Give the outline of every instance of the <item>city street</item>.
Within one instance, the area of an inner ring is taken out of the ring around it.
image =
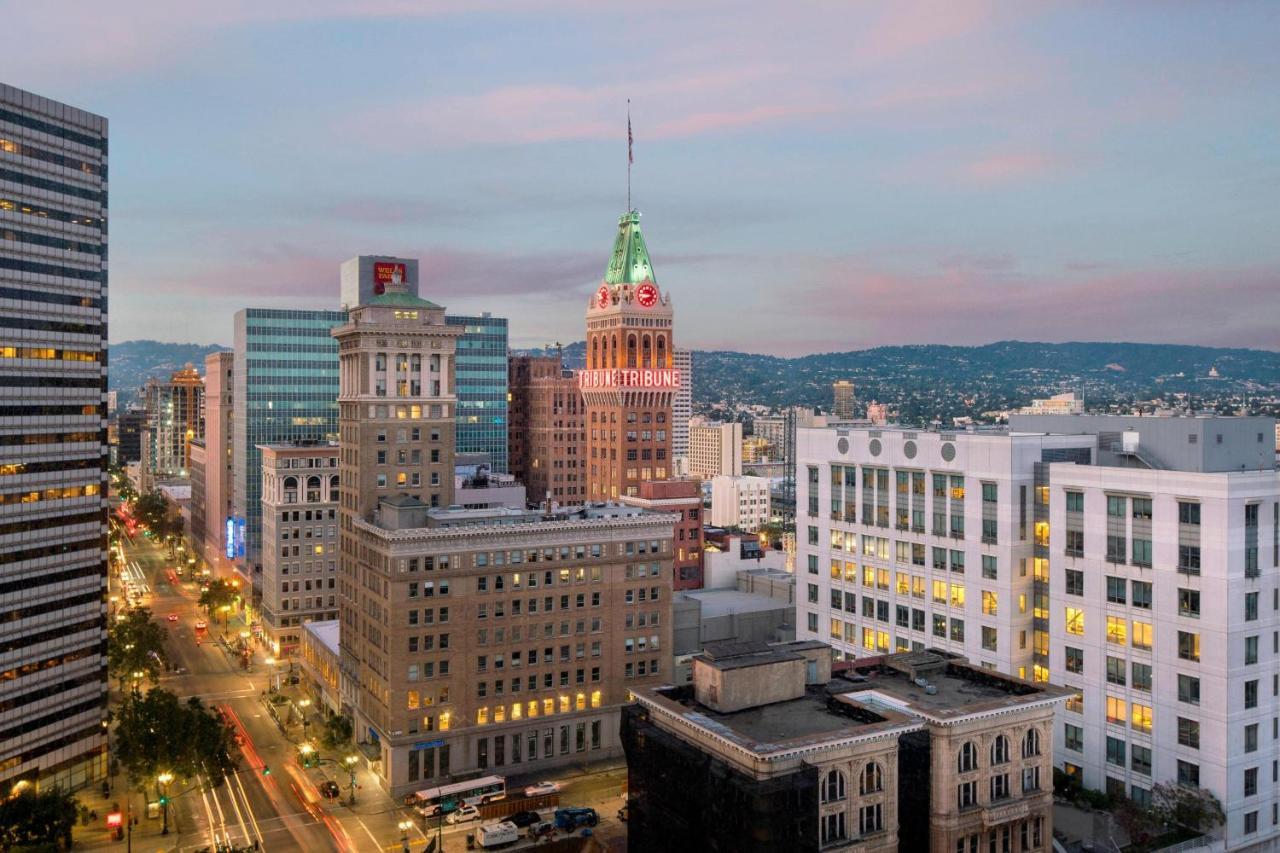
[[[170,792],[169,835],[161,835],[161,817],[149,817],[142,796],[135,793],[131,810],[139,818],[132,837],[133,849],[147,851],[217,851],[219,844],[250,848],[255,842],[265,851],[421,851],[438,830],[426,828],[424,820],[385,795],[362,763],[357,774],[356,805],[347,805],[349,776],[344,767],[302,768],[297,759],[298,725],[281,731],[263,700],[269,677],[263,651],[257,651],[248,670],[242,668],[236,655],[219,642],[224,636],[233,644],[248,628],[232,614],[225,629],[221,619],[198,632],[196,622],[209,619],[198,606],[199,581],[169,575],[175,564],[164,549],[140,534],[134,542],[124,541],[125,567],[121,578],[111,577],[111,596],[123,601],[125,578],[140,593],[140,601],[168,631],[171,671],[163,676],[160,685],[181,697],[198,696],[209,706],[221,708],[240,733],[239,771],[211,792],[196,780],[174,782]],[[616,816],[626,769],[616,766],[587,773],[576,767],[574,776],[556,775],[565,784],[561,803],[596,807],[602,817],[597,836],[616,845],[626,834]],[[464,850],[466,835],[477,828],[474,824],[444,827],[439,834],[445,850]],[[102,830],[77,833],[86,849],[124,849],[125,842],[111,842]],[[317,785],[330,778],[343,788],[340,800],[323,799]],[[111,801],[124,806],[124,777],[113,779]],[[512,777],[508,783],[513,793],[536,778]],[[103,811],[98,794],[86,794],[85,802]],[[402,840],[402,822],[411,824]]]

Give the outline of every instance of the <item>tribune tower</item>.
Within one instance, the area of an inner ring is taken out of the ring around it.
[[[679,373],[673,366],[673,311],[669,296],[663,293],[655,280],[640,226],[640,214],[634,210],[622,215],[606,275],[588,305],[586,368],[577,374],[586,407],[588,483],[587,498],[596,502],[638,495],[640,482],[665,479],[671,476],[671,432],[673,400],[680,387]]]

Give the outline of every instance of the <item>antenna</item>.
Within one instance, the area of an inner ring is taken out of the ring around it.
[[[627,119],[628,153],[627,178],[627,204],[628,212],[632,210],[631,201],[631,167],[633,163],[633,138],[630,113],[630,100],[628,97],[627,102]]]

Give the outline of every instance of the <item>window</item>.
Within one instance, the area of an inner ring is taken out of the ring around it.
[[[1179,515],[1179,523],[1191,525],[1200,525],[1200,503],[1182,502],[1178,501]]]
[[[1258,618],[1258,608],[1259,592],[1249,592],[1245,594],[1244,605],[1244,615],[1245,621],[1256,621]]]
[[[1136,608],[1151,609],[1152,603],[1152,584],[1149,582],[1135,580],[1131,582],[1131,590],[1132,606]]]
[[[991,752],[991,764],[996,765],[1006,763],[1010,760],[1010,745],[1007,737],[1003,735],[998,735],[992,743]]]
[[[1135,744],[1131,750],[1131,769],[1136,773],[1148,776],[1151,776],[1151,759],[1152,755],[1151,748]]]
[[[1109,735],[1106,738],[1106,762],[1121,767],[1126,766],[1126,742],[1122,740]]]
[[[1131,664],[1132,685],[1133,689],[1150,692],[1152,688],[1152,669],[1150,665],[1142,663],[1135,662]]]
[[[1258,685],[1259,683],[1257,679],[1246,681],[1244,685],[1244,708],[1249,709],[1256,708],[1258,701]]]
[[[1150,520],[1152,517],[1152,502],[1150,498],[1135,498],[1132,499],[1132,515],[1133,519]]]
[[[1200,745],[1200,725],[1198,721],[1181,717],[1177,717],[1177,741],[1179,745],[1195,749],[1198,749]]]
[[[1194,618],[1199,618],[1200,614],[1200,592],[1197,590],[1178,588],[1178,597],[1179,615]]]
[[[1258,812],[1255,810],[1245,814],[1244,819],[1244,833],[1249,834],[1258,832]]]
[[[1066,569],[1066,577],[1065,592],[1070,595],[1083,596],[1084,592],[1084,572],[1078,570]]]
[[[990,591],[982,591],[982,612],[986,615],[994,616],[998,614],[998,593]]]
[[[1244,774],[1244,797],[1253,796],[1257,794],[1258,790],[1258,769],[1255,767],[1245,769]]]
[[[1108,696],[1106,700],[1106,718],[1108,723],[1120,725],[1125,725],[1127,721],[1127,703],[1122,699],[1116,697]]]
[[[1084,650],[1067,646],[1065,649],[1065,667],[1068,672],[1079,674],[1083,672],[1084,662]]]
[[[1126,685],[1127,666],[1125,660],[1118,658],[1106,656],[1106,679],[1108,683],[1124,686]]]
[[[1132,541],[1132,560],[1133,565],[1143,567],[1150,567],[1152,564],[1152,543],[1150,539],[1134,538]]]
[[[1150,650],[1152,646],[1153,631],[1153,627],[1151,623],[1138,620],[1132,621],[1132,647],[1139,649]]]
[[[1066,632],[1070,634],[1081,636],[1084,634],[1084,611],[1080,608],[1067,607],[1065,610],[1065,618]]]
[[[841,811],[823,816],[821,824],[821,840],[823,844],[846,838],[845,813]]]
[[[1198,662],[1200,659],[1200,638],[1198,633],[1178,631],[1178,657],[1181,659]]]
[[[1249,753],[1258,751],[1258,723],[1246,725],[1244,729],[1244,752]]]
[[[1183,545],[1179,544],[1178,571],[1190,575],[1200,575],[1200,547],[1191,545]]]
[[[1081,557],[1084,553],[1084,532],[1079,530],[1067,530],[1065,533],[1065,552],[1066,556]]]
[[[959,750],[957,766],[958,772],[963,773],[971,771],[976,769],[978,765],[978,753],[976,745],[972,742],[966,742]]]
[[[823,803],[843,801],[846,796],[846,782],[843,773],[837,770],[832,770],[827,774],[823,790]]]
[[[990,797],[991,801],[997,801],[1010,797],[1009,777],[1007,773],[992,776],[990,780]]]
[[[860,835],[867,835],[881,831],[883,828],[882,817],[882,804],[877,803],[873,805],[863,806],[860,810]]]
[[[1126,604],[1126,588],[1127,584],[1125,578],[1110,576],[1106,576],[1107,598],[1107,602],[1117,604]]]
[[[1107,495],[1107,515],[1111,517],[1123,517],[1125,513],[1126,498],[1121,496],[1117,496]]]
[[[1199,787],[1200,782],[1199,765],[1181,760],[1177,760],[1177,784],[1190,787]]]
[[[1107,642],[1120,645],[1127,644],[1127,621],[1122,617],[1108,616],[1106,620],[1106,636]]]
[[[1066,499],[1066,510],[1069,512],[1083,512],[1084,508],[1084,495],[1082,492],[1068,491],[1065,493]]]
[[[1083,752],[1084,744],[1084,732],[1082,727],[1068,723],[1064,723],[1064,745],[1066,749],[1077,752]]]
[[[875,762],[869,762],[864,768],[861,777],[860,790],[860,794],[864,795],[881,792],[883,789],[883,775],[880,766]]]
[[[1026,793],[1040,790],[1040,766],[1028,767],[1022,770],[1022,792]]]
[[[1134,702],[1131,706],[1131,724],[1134,729],[1149,734],[1152,730],[1152,707]]]
[[[987,651],[998,652],[998,633],[996,628],[987,626],[982,626],[982,648]]]
[[[1107,539],[1106,561],[1113,563],[1121,564],[1126,561],[1126,540],[1124,535],[1108,534]]]
[[[1250,636],[1245,638],[1245,665],[1257,664],[1258,660],[1258,636]]]
[[[1182,674],[1178,674],[1177,679],[1178,701],[1189,704],[1196,705],[1200,705],[1200,682],[1199,678]]]
[[[970,781],[959,784],[957,788],[957,802],[958,808],[962,810],[973,806],[977,804],[977,781]]]
[[[1023,739],[1022,746],[1022,757],[1026,758],[1041,755],[1040,736],[1039,731],[1033,728],[1028,730]]]
[[[990,555],[982,555],[982,575],[984,579],[990,579],[994,580],[998,578],[997,563],[997,557]]]

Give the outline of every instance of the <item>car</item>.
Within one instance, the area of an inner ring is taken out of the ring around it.
[[[520,828],[530,826],[541,821],[542,819],[538,812],[529,810],[517,812],[507,817],[507,820],[513,823]]]
[[[536,797],[561,792],[562,786],[560,783],[552,781],[544,781],[529,786],[525,788],[524,793],[526,797]]]
[[[341,792],[340,787],[334,780],[325,780],[318,785],[318,789],[322,796],[329,799],[335,799],[340,797]]]
[[[480,816],[478,808],[472,805],[464,805],[454,811],[449,813],[446,818],[446,823],[453,825],[471,821],[478,820]]]
[[[563,808],[555,810],[554,821],[557,828],[572,832],[581,826],[594,827],[599,821],[598,813],[592,808],[577,808]]]
[[[525,836],[531,840],[553,836],[555,832],[556,827],[554,823],[550,821],[540,821],[540,822],[530,825]]]
[[[202,631],[206,629],[206,622],[203,620],[197,620],[195,624],[195,630]]]
[[[174,613],[169,613],[167,616],[167,620],[170,622],[177,622],[179,619],[178,615]]]

